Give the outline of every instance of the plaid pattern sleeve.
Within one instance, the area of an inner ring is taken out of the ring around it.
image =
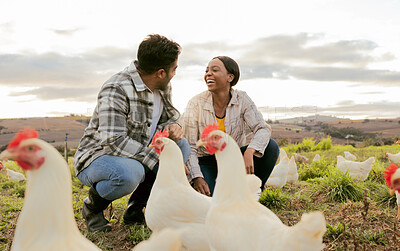
[[[182,117],[182,121],[183,129],[185,137],[190,145],[191,150],[187,164],[189,170],[189,174],[188,176],[189,180],[199,177],[203,177],[202,173],[200,169],[198,158],[198,147],[195,145],[200,138],[200,129],[198,123],[199,107],[196,99],[191,99],[188,103],[184,113]]]
[[[253,136],[248,145],[248,148],[252,148],[256,150],[255,155],[258,157],[262,157],[271,137],[271,132],[272,130],[270,125],[266,123],[261,113],[257,108],[255,104],[245,92],[241,95],[243,96],[244,103],[248,104],[244,108],[243,118],[246,123],[249,127],[253,133]]]
[[[152,119],[153,101],[153,94],[145,85],[142,81],[134,66],[132,64],[123,71],[115,75],[106,82],[101,89],[98,96],[98,102],[88,127],[86,128],[75,155],[75,171],[77,174],[91,163],[95,159],[105,154],[126,157],[135,159],[139,161],[144,165],[151,169],[158,163],[158,155],[154,149],[150,149],[146,145],[150,136],[150,131]],[[178,111],[171,105],[169,89],[161,94],[164,104],[164,108],[157,129],[161,129],[166,125],[172,123],[178,119],[180,115]]]

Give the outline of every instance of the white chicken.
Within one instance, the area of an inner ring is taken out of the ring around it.
[[[400,170],[397,165],[393,164],[390,164],[384,171],[384,175],[383,175],[389,188],[389,192],[391,195],[395,194],[396,196],[396,201],[398,206],[398,210],[396,218],[400,221]]]
[[[27,182],[24,203],[23,207],[18,219],[11,250],[15,251],[24,250],[39,250],[43,251],[52,250],[100,250],[97,246],[85,238],[80,232],[75,222],[72,204],[72,184],[70,171],[64,159],[54,147],[44,141],[38,139],[38,133],[33,130],[26,129],[17,134],[15,138],[9,144],[7,149],[0,154],[0,159],[8,159],[15,160],[27,174]]]
[[[21,181],[26,180],[25,176],[21,173],[11,170],[7,168],[0,162],[0,172],[5,172],[5,173],[9,180],[14,181]]]
[[[396,164],[400,164],[400,152],[396,154],[386,152],[385,155],[389,160],[391,163]]]
[[[344,173],[348,172],[349,176],[356,179],[363,181],[367,179],[370,172],[372,168],[373,163],[375,162],[375,158],[371,157],[366,160],[362,162],[358,162],[349,160],[346,160],[343,156],[339,155],[337,157],[337,166],[339,170],[343,173]]]
[[[287,182],[288,184],[292,184],[296,183],[299,177],[299,175],[297,170],[297,166],[294,155],[292,156],[289,161],[289,166],[287,178]]]
[[[280,150],[279,163],[275,166],[265,184],[267,186],[275,188],[282,188],[286,183],[288,175],[289,167],[289,159],[284,149],[280,147]]]
[[[321,161],[321,156],[319,154],[315,154],[315,155],[312,161],[314,162],[318,162]]]
[[[348,151],[344,151],[344,155],[345,159],[354,161],[357,160],[357,157],[353,154]]]
[[[172,228],[179,233],[183,250],[209,250],[208,244],[205,231],[205,218],[211,203],[211,197],[206,196],[194,190],[187,180],[182,154],[179,148],[174,141],[170,140],[167,132],[158,132],[154,137],[150,146],[155,148],[156,152],[160,155],[158,172],[147,203],[145,211],[145,215],[146,223],[153,232],[158,232],[166,228]],[[246,182],[253,196],[254,201],[258,201],[261,191],[261,181],[256,175],[246,175]]]
[[[170,228],[166,228],[157,233],[153,233],[148,240],[143,241],[138,244],[134,247],[133,251],[180,251],[181,249],[181,243],[179,235],[179,233],[174,230]]]
[[[304,163],[308,161],[309,159],[306,157],[300,154],[296,153],[294,153],[295,159],[296,161],[300,163]]]
[[[322,237],[326,229],[326,225],[324,217],[321,212],[317,212],[303,215],[301,221],[296,225],[291,227],[284,225],[281,221],[271,210],[254,200],[248,186],[246,186],[246,176],[243,158],[240,149],[235,140],[225,133],[219,130],[217,125],[213,124],[205,128],[198,144],[206,147],[210,154],[215,154],[218,166],[218,174],[211,207],[208,212],[206,220],[206,226],[208,239],[212,250],[224,251],[249,250],[253,251],[268,250],[295,250],[306,251],[322,250],[324,246],[322,243]]]
[[[151,146],[155,148],[156,152],[160,155],[158,172],[147,203],[145,211],[145,217],[146,223],[151,230],[156,233],[165,228],[174,228],[172,229],[186,228],[180,234],[183,250],[209,250],[205,232],[205,218],[211,202],[211,198],[200,193],[193,189],[189,182],[185,173],[185,169],[182,154],[179,148],[174,141],[170,140],[167,132],[158,132],[154,137]]]

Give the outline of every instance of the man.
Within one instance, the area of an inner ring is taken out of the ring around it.
[[[86,221],[88,231],[111,231],[111,226],[104,216],[103,212],[111,202],[133,192],[130,198],[124,214],[124,223],[131,224],[144,221],[142,209],[146,205],[158,166],[158,156],[155,150],[147,147],[156,131],[163,129],[169,132],[169,136],[172,140],[176,141],[182,152],[185,163],[191,150],[187,141],[183,136],[183,131],[177,123],[180,113],[172,106],[170,80],[174,77],[181,48],[178,44],[160,35],[154,34],[149,36],[138,46],[137,59],[122,71],[116,74],[106,81],[99,92],[97,105],[89,124],[85,131],[75,155],[75,169],[78,179],[85,185],[90,187],[88,197],[84,202],[82,212],[83,217]]]

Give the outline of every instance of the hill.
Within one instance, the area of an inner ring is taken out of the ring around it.
[[[361,143],[367,137],[379,144],[383,144],[386,142],[392,141],[400,136],[400,119],[366,119],[360,120],[340,119],[333,117],[325,117],[318,119],[311,117],[304,118],[300,117],[287,120],[281,120],[278,122],[270,122],[272,129],[272,137],[278,141],[283,138],[287,139],[288,143],[296,143],[301,142],[304,137],[311,137],[317,140],[321,138],[325,138],[327,134],[331,135],[333,143],[338,144],[352,144],[356,145]]]
[[[50,143],[55,146],[60,145],[64,145],[66,136],[68,137],[68,146],[73,147],[77,146],[86,126],[85,122],[90,118],[86,117],[40,117],[38,118],[29,118],[7,119],[0,119],[0,146],[7,145],[13,138],[16,132],[26,127],[34,128],[39,132],[40,138]]]
[[[307,137],[317,140],[326,137],[327,128],[334,128],[336,132],[341,130],[345,131],[346,128],[351,128],[361,133],[365,136],[369,136],[375,139],[383,142],[387,139],[393,139],[400,136],[400,119],[379,119],[369,120],[367,119],[361,120],[339,119],[334,117],[324,116],[314,116],[310,117],[301,117],[284,120],[278,122],[268,121],[272,128],[272,138],[278,142],[283,139],[290,143],[296,143],[300,142]],[[68,146],[74,148],[77,146],[90,117],[41,117],[38,118],[0,119],[0,147],[7,145],[17,132],[25,127],[35,128],[39,133],[41,138],[56,146],[65,144],[65,137],[68,132]],[[337,137],[332,137],[333,144],[360,144],[362,141],[354,135],[348,139]],[[328,132],[332,133],[332,129]]]

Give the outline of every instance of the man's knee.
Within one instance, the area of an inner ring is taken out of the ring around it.
[[[117,186],[119,186],[120,192],[126,195],[127,194],[132,193],[141,182],[143,182],[145,176],[145,172],[144,168],[136,168],[134,169],[133,169],[128,172],[121,173],[121,174],[117,179]]]
[[[185,163],[189,158],[190,153],[191,149],[190,145],[187,140],[187,139],[183,137],[181,140],[179,140],[176,142],[178,146],[181,150],[183,157]]]

